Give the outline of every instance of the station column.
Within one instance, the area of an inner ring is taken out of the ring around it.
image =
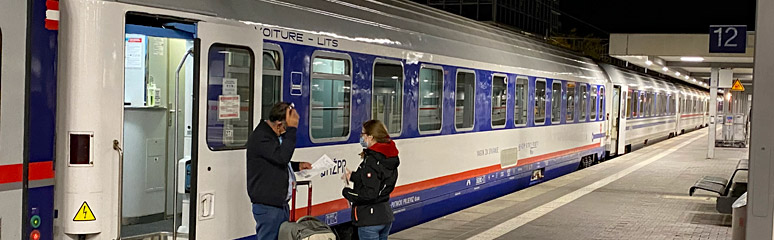
[[[716,129],[715,124],[717,117],[718,112],[717,105],[717,95],[719,83],[719,68],[715,67],[711,68],[710,82],[710,86],[709,113],[710,115],[708,131],[709,131],[708,138],[708,147],[707,158],[709,159],[714,158],[715,145],[716,137]]]
[[[758,0],[756,25],[753,87],[753,103],[751,123],[751,138],[749,152],[750,161],[749,184],[746,235],[747,239],[772,239],[772,233],[774,221],[772,207],[774,203],[774,170],[772,166],[772,151],[774,147],[774,129],[770,126],[774,116],[774,109],[769,106],[774,100],[774,94],[770,94],[774,89],[774,68],[770,67],[774,64],[774,44],[774,15],[770,14],[774,11],[774,1]]]

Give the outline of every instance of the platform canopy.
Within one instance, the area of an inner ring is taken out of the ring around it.
[[[746,47],[743,53],[710,53],[710,32],[706,34],[610,34],[609,55],[647,69],[677,78],[703,88],[708,88],[709,80],[712,68],[728,68],[733,69],[733,79],[740,79],[744,85],[752,85],[754,48],[754,32],[747,32]]]

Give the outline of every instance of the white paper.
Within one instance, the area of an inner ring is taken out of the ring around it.
[[[233,119],[240,119],[240,95],[219,95],[218,112],[218,120]]]
[[[127,34],[126,38],[125,63],[125,68],[134,69],[140,69],[145,67],[145,50],[144,35],[131,34]]]
[[[297,172],[297,176],[301,178],[306,179],[310,178],[316,174],[319,174],[326,170],[336,166],[336,165],[331,158],[324,154],[318,160],[313,163],[312,164],[312,169],[300,170],[302,171]]]
[[[223,78],[222,81],[222,95],[237,95],[237,79],[233,78]]]

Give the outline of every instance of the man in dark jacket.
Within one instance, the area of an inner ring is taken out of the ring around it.
[[[270,112],[269,120],[262,120],[249,137],[247,144],[247,191],[252,203],[252,209],[255,220],[258,239],[277,239],[279,228],[281,224],[289,219],[289,208],[287,203],[292,195],[292,186],[295,182],[294,171],[306,169],[311,169],[311,164],[307,162],[291,162],[296,143],[296,134],[299,118],[298,114],[289,103],[281,102],[274,105]]]

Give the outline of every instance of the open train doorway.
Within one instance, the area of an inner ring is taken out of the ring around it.
[[[610,132],[611,144],[608,150],[609,152],[608,156],[615,156],[619,154],[618,150],[620,142],[620,130],[621,108],[622,90],[620,85],[615,85],[613,90],[612,107],[611,118],[607,120],[610,121],[611,125]]]
[[[187,233],[182,214],[184,194],[178,191],[186,188],[178,187],[179,179],[185,180],[185,174],[179,174],[179,169],[185,169],[185,163],[191,159],[193,132],[193,115],[194,63],[193,58],[195,25],[174,19],[130,13],[126,15],[125,36],[123,136],[122,142],[123,156],[121,187],[121,209],[120,213],[121,237],[126,239],[141,238],[163,235],[170,236],[176,231],[183,234]]]

